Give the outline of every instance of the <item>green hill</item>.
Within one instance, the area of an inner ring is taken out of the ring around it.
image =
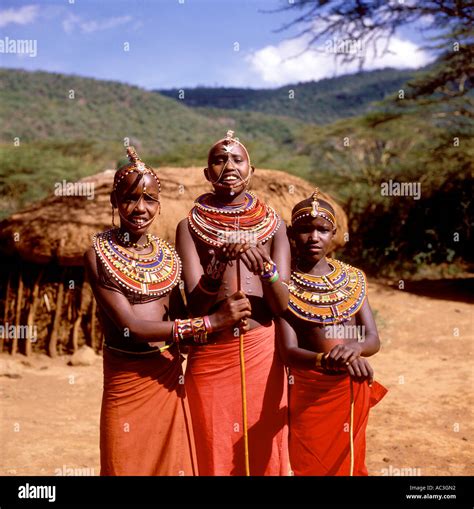
[[[179,99],[180,89],[158,90],[159,93],[194,108],[209,108],[232,109],[246,111],[256,111],[269,114],[285,115],[316,124],[325,124],[344,118],[363,114],[372,110],[374,102],[382,100],[396,91],[420,71],[405,71],[388,68],[383,70],[367,71],[354,74],[304,83],[292,84],[274,89],[218,88],[199,87],[184,90],[184,97]],[[289,90],[294,90],[294,99],[289,98]]]
[[[474,143],[459,116],[450,116],[443,110],[442,115],[423,104],[403,110],[373,101],[382,97],[371,90],[389,82],[389,75],[396,90],[398,79],[408,80],[407,75],[385,70],[311,84],[296,85],[294,103],[277,95],[265,97],[266,91],[253,91],[247,101],[260,95],[263,99],[255,108],[267,108],[278,115],[249,110],[251,102],[220,102],[219,107],[193,108],[157,93],[118,83],[56,74],[2,69],[0,76],[0,219],[53,192],[55,183],[64,179],[70,181],[117,165],[124,152],[124,137],[137,146],[143,159],[153,166],[170,165],[180,166],[205,165],[208,146],[230,128],[246,143],[255,167],[271,167],[303,176],[338,198],[349,217],[351,237],[344,251],[349,260],[372,272],[390,272],[397,277],[422,271],[434,264],[452,275],[472,263],[472,211]],[[420,185],[420,198],[382,195],[380,186],[390,180]],[[303,116],[305,106],[313,116],[327,107],[326,115],[356,115],[357,108],[363,108],[364,114],[322,125],[305,122],[293,116]],[[311,87],[318,88],[320,96],[311,97]],[[382,94],[393,94],[394,88],[387,87]],[[74,99],[68,97],[73,89]]]
[[[197,112],[160,95],[147,92],[137,87],[114,82],[42,72],[28,72],[16,70],[0,69],[0,115],[2,122],[0,129],[0,139],[6,141],[18,137],[25,141],[59,139],[63,140],[81,138],[121,142],[126,137],[154,152],[161,152],[176,144],[177,140],[194,143],[204,141],[217,134],[217,130],[211,121]]]
[[[48,194],[55,182],[64,178],[74,180],[101,170],[106,167],[115,167],[124,154],[124,139],[137,146],[143,158],[156,167],[166,164],[178,166],[205,165],[207,153],[211,142],[224,136],[227,129],[233,129],[250,148],[253,164],[296,171],[303,171],[305,158],[294,154],[297,141],[305,124],[294,119],[258,113],[223,110],[195,110],[159,94],[121,83],[50,73],[0,69],[0,197],[0,216],[4,217],[27,204]]]

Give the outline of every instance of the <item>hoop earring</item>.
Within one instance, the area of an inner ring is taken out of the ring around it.
[[[112,205],[112,227],[116,227],[114,220],[114,208]]]

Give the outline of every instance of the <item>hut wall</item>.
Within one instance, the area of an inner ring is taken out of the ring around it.
[[[2,269],[0,276],[0,301],[2,322],[0,324],[0,351],[28,355],[34,352],[56,355],[70,354],[85,344],[93,347],[98,354],[101,350],[103,336],[90,286],[84,279],[84,271],[82,267],[70,267],[64,268],[52,263],[48,265],[31,264],[8,258],[0,258]],[[51,337],[55,344],[51,346]],[[95,319],[91,319],[94,312]]]

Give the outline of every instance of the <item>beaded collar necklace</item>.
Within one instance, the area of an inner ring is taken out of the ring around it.
[[[114,242],[112,233],[116,233],[118,229],[113,229],[94,235],[93,246],[103,266],[120,285],[130,291],[144,295],[161,296],[169,292],[178,284],[181,274],[181,262],[175,250],[165,241],[150,234],[152,252],[147,254],[135,253]]]
[[[358,269],[338,260],[327,258],[328,263],[332,269],[330,273],[322,276],[307,274],[296,270],[292,272],[289,287],[289,308],[291,312],[301,319],[319,324],[330,325],[344,323],[360,310],[365,299],[367,286],[364,273]]]
[[[244,204],[234,205],[225,205],[218,207],[211,205],[214,193],[207,193],[198,197],[188,216],[188,222],[193,233],[209,245],[220,247],[224,244],[229,235],[235,232],[253,239],[259,243],[264,243],[274,236],[281,224],[281,219],[272,207],[268,206],[251,192],[245,192]]]

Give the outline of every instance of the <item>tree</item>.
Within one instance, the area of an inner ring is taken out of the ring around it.
[[[346,63],[358,59],[362,69],[370,50],[375,56],[386,54],[389,50],[390,40],[401,27],[414,24],[422,31],[428,34],[428,43],[423,47],[432,51],[439,57],[423,76],[409,84],[405,105],[413,101],[421,101],[425,104],[450,102],[454,107],[453,114],[471,116],[468,106],[474,104],[468,94],[471,90],[474,73],[474,2],[459,0],[390,0],[286,0],[287,4],[275,11],[300,12],[292,20],[280,27],[279,31],[285,31],[296,26],[297,32],[294,38],[303,37],[307,42],[304,51],[314,49],[317,45],[329,41],[357,41],[362,51],[335,52],[335,57]],[[455,100],[464,97],[463,101]]]

